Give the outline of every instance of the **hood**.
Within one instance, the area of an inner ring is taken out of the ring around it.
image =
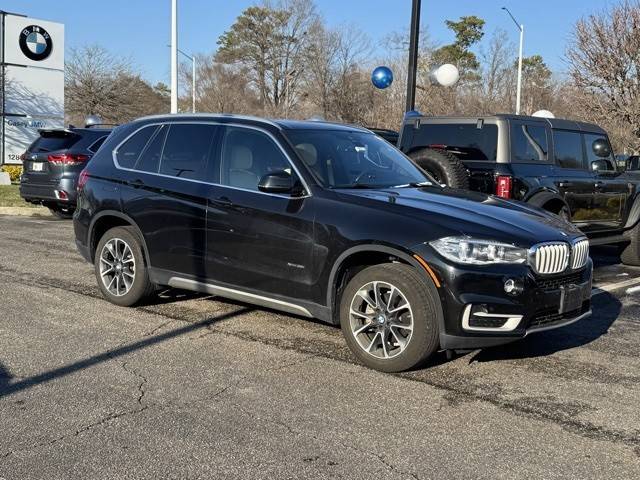
[[[512,243],[525,247],[548,241],[565,241],[585,236],[576,227],[557,216],[540,209],[521,202],[506,200],[476,192],[435,187],[418,188],[352,189],[340,189],[341,194],[365,201],[375,207],[392,209],[397,213],[423,219],[430,231],[439,237],[447,235],[463,235]]]

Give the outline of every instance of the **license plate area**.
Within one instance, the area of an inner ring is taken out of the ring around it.
[[[44,171],[44,162],[31,162],[30,166],[30,170],[36,172],[40,172]]]
[[[582,285],[565,285],[561,287],[561,298],[559,312],[562,314],[575,311],[581,308],[584,300],[588,298],[586,293],[589,289],[589,283]]]

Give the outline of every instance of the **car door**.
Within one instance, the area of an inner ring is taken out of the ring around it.
[[[628,199],[632,191],[629,186],[628,179],[617,169],[608,138],[602,134],[586,133],[583,135],[587,162],[594,175],[594,181],[595,191],[593,207],[592,223],[594,229],[609,229],[623,226],[622,225]],[[603,145],[607,147],[607,151],[604,156],[598,155],[597,145]]]
[[[163,270],[167,274],[177,273],[197,278],[205,278],[206,223],[207,199],[210,187],[206,180],[206,172],[210,159],[216,156],[221,128],[212,124],[184,122],[158,125],[149,137],[142,152],[126,175],[127,180],[122,191],[123,210],[136,222],[145,238],[152,268]],[[124,156],[128,146],[126,141],[115,154]],[[143,128],[139,134],[147,135]],[[135,134],[129,141],[135,141]]]
[[[595,180],[593,172],[588,168],[585,157],[581,132],[577,131],[553,129],[553,142],[555,162],[554,171],[554,182],[558,191],[562,195],[570,210],[572,222],[587,230],[593,227],[592,223],[593,217],[593,203],[595,191]]]
[[[309,298],[312,281],[312,254],[314,231],[314,211],[311,196],[305,195],[296,196],[261,192],[257,187],[262,175],[279,171],[285,171],[297,177],[295,169],[275,137],[263,130],[245,126],[227,126],[223,135],[218,185],[212,188],[207,205],[207,275],[219,282],[249,290],[288,297]]]

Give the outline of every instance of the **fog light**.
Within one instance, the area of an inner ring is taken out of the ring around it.
[[[507,294],[512,295],[517,295],[523,292],[523,287],[520,282],[514,279],[507,279],[504,284],[504,290]]]

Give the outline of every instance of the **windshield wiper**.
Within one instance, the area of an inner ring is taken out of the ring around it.
[[[427,181],[423,182],[411,182],[406,184],[398,185],[391,187],[392,188],[416,188],[428,186],[432,186],[435,185],[431,182]]]

